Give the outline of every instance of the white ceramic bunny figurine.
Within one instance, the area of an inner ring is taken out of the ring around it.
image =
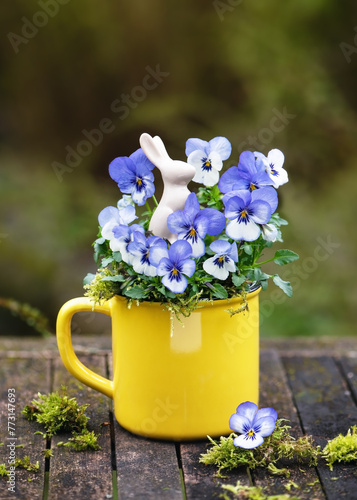
[[[149,230],[156,236],[167,239],[172,243],[177,239],[176,235],[171,233],[167,225],[167,217],[172,213],[178,210],[183,210],[187,198],[190,193],[187,186],[194,176],[196,172],[195,167],[185,162],[171,159],[166,150],[165,146],[160,137],[156,136],[153,139],[148,133],[143,133],[140,137],[140,146],[147,157],[161,172],[164,187],[162,197],[151,219]]]

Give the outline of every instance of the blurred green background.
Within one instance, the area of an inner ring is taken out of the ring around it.
[[[266,153],[275,147],[284,151],[290,182],[279,190],[280,214],[289,220],[282,246],[300,253],[300,261],[278,270],[294,285],[294,296],[290,300],[271,284],[261,298],[263,336],[321,335],[353,335],[355,330],[357,291],[355,267],[356,244],[355,217],[357,210],[357,6],[356,2],[338,2],[331,0],[302,0],[298,2],[230,0],[203,1],[134,0],[130,2],[70,0],[15,0],[0,4],[1,41],[0,200],[0,297],[10,297],[38,308],[49,317],[52,330],[58,309],[66,300],[83,294],[82,281],[87,272],[95,272],[91,245],[97,234],[97,215],[103,207],[116,204],[120,194],[106,167],[114,157],[131,154],[138,146],[139,135],[145,131],[162,137],[171,156],[183,160],[186,138],[197,137],[207,140],[221,134],[232,142],[233,152],[225,166],[237,165],[239,154],[245,149]],[[0,307],[0,332],[7,335],[27,333],[29,328]]]

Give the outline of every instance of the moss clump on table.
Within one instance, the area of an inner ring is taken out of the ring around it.
[[[221,437],[219,443],[209,438],[213,446],[204,454],[201,455],[200,462],[206,464],[215,464],[218,468],[217,477],[224,477],[221,472],[225,470],[229,471],[238,467],[243,467],[253,469],[260,467],[265,467],[271,474],[275,474],[289,476],[289,471],[285,468],[278,468],[276,464],[280,459],[294,459],[309,465],[316,465],[318,457],[320,453],[320,447],[314,447],[311,436],[304,436],[295,440],[289,433],[291,426],[283,424],[284,419],[279,419],[273,433],[265,439],[262,445],[253,449],[245,449],[234,446],[233,441],[237,434],[232,433],[229,437]]]
[[[23,415],[30,421],[35,421],[44,426],[45,432],[38,431],[37,433],[42,434],[45,439],[49,439],[54,435],[60,433],[71,432],[73,437],[69,439],[67,443],[58,443],[58,446],[63,446],[70,447],[76,451],[95,450],[101,449],[97,442],[97,435],[87,429],[87,423],[89,418],[84,414],[89,405],[78,405],[76,399],[68,397],[65,387],[62,387],[62,395],[57,391],[46,395],[38,394],[38,399],[33,400],[31,404],[24,407],[22,411]]]
[[[331,470],[333,470],[333,464],[336,462],[348,462],[357,460],[357,425],[350,428],[345,436],[341,434],[328,442],[322,452],[322,455],[326,460]]]

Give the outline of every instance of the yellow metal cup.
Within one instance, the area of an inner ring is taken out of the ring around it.
[[[226,310],[239,308],[241,299],[221,300],[206,304],[192,313],[189,318],[183,318],[184,327],[157,303],[141,303],[128,308],[124,298],[117,296],[97,307],[87,298],[75,298],[63,305],[57,318],[57,338],[60,354],[66,368],[81,382],[113,399],[116,419],[127,430],[146,437],[175,440],[196,439],[222,435],[230,433],[228,421],[240,403],[247,401],[258,403],[259,387],[259,289],[247,295],[248,310],[231,316]],[[71,319],[76,312],[92,310],[109,315],[112,322],[113,380],[108,380],[85,367],[79,360],[74,352],[71,339]]]

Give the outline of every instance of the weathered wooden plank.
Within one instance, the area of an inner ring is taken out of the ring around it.
[[[283,358],[284,364],[294,396],[302,424],[306,433],[313,435],[317,443],[324,446],[328,440],[341,433],[345,434],[348,428],[357,422],[357,409],[346,384],[333,358],[325,356],[316,358],[296,357]],[[322,463],[318,467],[318,472],[328,499],[355,498],[357,479],[357,469],[354,464],[347,465],[335,464],[332,473],[327,466]]]
[[[134,435],[128,432],[115,421],[115,442],[118,488],[120,500],[133,499],[138,500],[142,499],[149,500],[165,499],[178,500],[183,498],[180,475],[176,451],[174,443],[170,442],[151,440]]]
[[[90,404],[85,414],[90,417],[88,427],[90,431],[94,430],[96,434],[100,434],[98,440],[101,450],[95,451],[76,452],[70,449],[56,446],[59,441],[66,441],[70,435],[59,435],[52,438],[51,447],[54,455],[50,460],[49,489],[49,498],[56,500],[64,497],[73,498],[110,498],[113,494],[112,481],[111,448],[108,399],[103,395],[83,385],[70,375],[64,367],[60,359],[56,359],[53,390],[58,390],[63,385],[67,386],[69,395],[76,398],[79,404]],[[80,358],[86,366],[101,375],[106,376],[106,361],[104,356],[90,356]]]
[[[15,417],[15,445],[24,445],[24,447],[15,449],[16,458],[22,458],[29,455],[31,463],[39,462],[40,468],[37,474],[20,469],[16,469],[15,476],[15,494],[8,489],[7,477],[0,478],[0,484],[1,490],[0,497],[5,500],[14,498],[27,500],[28,498],[41,499],[43,494],[44,482],[45,459],[42,453],[46,446],[42,437],[33,433],[38,430],[37,424],[26,420],[21,413],[24,406],[30,404],[33,398],[37,396],[38,392],[46,393],[49,389],[50,371],[50,361],[42,359],[35,360],[27,359],[2,359],[0,366],[0,383],[1,387],[0,412],[0,442],[5,443],[0,448],[0,463],[5,463],[9,471],[8,463],[10,448],[6,446],[14,442],[8,432],[8,389],[15,389],[16,404]]]
[[[354,398],[354,401],[357,402],[357,357],[352,357],[342,357],[339,362],[341,369],[346,381],[349,388]]]
[[[183,473],[187,500],[200,500],[216,498],[224,492],[221,485],[226,484],[235,484],[239,480],[244,485],[249,485],[249,477],[246,470],[242,469],[228,472],[224,472],[225,478],[216,478],[217,467],[199,463],[200,455],[208,450],[208,441],[192,443],[183,443],[180,445]]]
[[[277,351],[271,350],[261,352],[260,383],[260,402],[259,407],[273,407],[278,413],[278,418],[284,418],[290,421],[291,429],[291,434],[296,438],[302,435],[301,427],[283,366]],[[299,489],[295,489],[290,492],[299,496],[299,498],[309,500],[313,498],[317,500],[325,498],[316,472],[314,468],[300,467],[299,463],[289,464],[290,476],[289,481],[292,481],[299,486]],[[264,470],[257,469],[252,474],[256,485],[267,488],[263,491],[269,495],[286,494],[287,492],[286,486],[288,482],[286,478],[277,476],[273,477]],[[302,473],[301,468],[306,470]]]
[[[58,357],[58,350],[56,337],[42,338],[38,337],[32,338],[25,337],[25,338],[4,337],[0,336],[0,358],[13,357],[19,358],[23,357],[28,358],[54,358]],[[72,335],[72,341],[76,354],[105,354],[111,352],[111,337],[107,335],[95,336]]]

